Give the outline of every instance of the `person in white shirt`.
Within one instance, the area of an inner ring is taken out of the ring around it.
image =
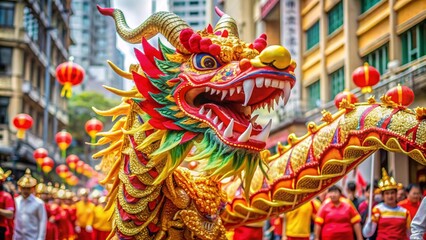
[[[17,183],[21,191],[21,195],[15,199],[16,214],[15,215],[15,224],[13,238],[15,240],[45,240],[47,216],[44,204],[42,200],[34,196],[33,193],[35,187],[37,183],[37,180],[31,176],[31,172],[30,169],[26,169],[26,173]]]
[[[418,210],[412,221],[411,226],[411,233],[410,240],[423,240],[426,235],[426,197],[424,197]]]

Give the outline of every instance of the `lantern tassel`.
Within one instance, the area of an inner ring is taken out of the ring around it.
[[[368,86],[361,88],[361,92],[364,93],[371,93],[372,91],[372,87],[371,86]]]
[[[61,151],[61,156],[64,160],[66,157],[66,149],[65,149]]]
[[[24,139],[25,135],[25,130],[23,129],[18,129],[17,134],[17,138],[20,139]]]
[[[61,91],[61,95],[62,97],[66,96],[66,98],[70,98],[72,95],[72,84],[70,82],[66,82],[63,87]]]

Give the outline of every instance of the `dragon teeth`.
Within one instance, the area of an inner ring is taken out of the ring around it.
[[[272,80],[268,78],[266,78],[264,84],[266,88],[267,86],[267,88],[271,86],[271,82]]]
[[[234,88],[230,88],[229,91],[231,97],[234,93],[236,89]]]
[[[227,96],[228,90],[223,90],[222,93],[221,101],[223,101],[226,96]]]
[[[210,87],[206,87],[205,90],[205,92],[209,92],[210,91]]]
[[[219,131],[222,130],[223,126],[223,122],[222,122],[218,125],[218,129]]]
[[[271,128],[272,123],[272,119],[270,119],[268,123],[264,128],[261,133],[260,133],[252,138],[256,140],[258,141],[265,142],[266,142],[266,141],[269,136]]]
[[[199,114],[204,114],[205,110],[204,106],[203,105],[199,111]]]
[[[252,124],[250,123],[245,132],[240,135],[238,139],[239,142],[247,142],[250,138],[250,137],[252,130]]]
[[[217,89],[212,88],[211,91],[211,95],[215,94],[216,90]]]
[[[210,119],[212,115],[212,112],[210,108],[206,116],[209,120]]]
[[[224,137],[225,137],[229,138],[233,136],[233,131],[234,119],[231,119],[231,120],[228,126],[225,130],[224,133]]]
[[[257,77],[256,80],[256,86],[257,88],[261,88],[263,86],[264,82],[264,78],[262,77]]]
[[[237,94],[239,94],[241,92],[242,88],[241,86],[237,86]]]
[[[284,95],[284,105],[286,105],[289,99],[291,91],[291,87],[289,82],[287,81],[286,80],[285,85],[283,89]]]
[[[218,123],[218,116],[217,116],[213,119],[213,123],[216,124]]]
[[[248,103],[251,97],[255,84],[253,79],[248,80],[244,81],[243,85],[245,96],[245,101],[243,105],[243,106],[247,106]]]

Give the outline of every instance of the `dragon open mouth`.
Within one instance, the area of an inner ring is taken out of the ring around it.
[[[271,129],[271,121],[264,127],[256,123],[257,115],[252,117],[252,112],[257,109],[263,107],[273,108],[275,104],[282,98],[286,104],[290,95],[292,85],[294,85],[294,75],[284,72],[276,72],[272,73],[268,71],[261,74],[251,74],[241,79],[235,80],[226,84],[219,85],[208,83],[201,87],[195,88],[189,85],[183,87],[180,91],[179,104],[186,105],[182,108],[193,117],[210,125],[224,142],[233,146],[246,148],[254,150],[260,150],[264,148]]]

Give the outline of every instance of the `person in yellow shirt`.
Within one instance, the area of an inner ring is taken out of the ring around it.
[[[320,207],[320,203],[318,199],[314,199],[302,205],[298,208],[285,214],[283,220],[283,229],[282,233],[283,235],[282,239],[287,240],[309,240],[310,235],[311,231],[310,227],[311,225],[311,220],[314,220],[317,212]]]
[[[99,204],[95,207],[94,212],[93,227],[95,236],[94,240],[106,240],[110,233],[112,229],[112,221],[111,217],[114,211],[114,208],[112,207],[107,210],[104,209],[106,205],[107,201],[107,197],[103,196],[101,197],[100,197],[98,202]]]
[[[83,188],[79,190],[78,194],[81,200],[75,204],[76,210],[76,223],[75,230],[78,236],[79,240],[93,240],[93,225],[94,211],[95,205],[89,201],[88,196],[88,190]]]

